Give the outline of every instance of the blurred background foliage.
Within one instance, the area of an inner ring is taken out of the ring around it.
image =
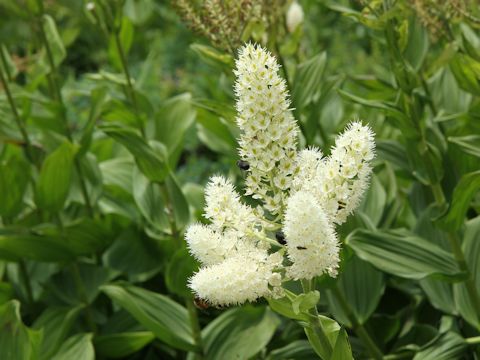
[[[480,219],[480,159],[480,14],[477,1],[441,0],[299,1],[306,18],[294,28],[287,26],[286,15],[292,2],[285,0],[220,1],[108,0],[0,0],[0,217],[0,350],[2,359],[244,359],[308,359],[317,358],[290,303],[280,300],[227,309],[211,308],[193,298],[185,283],[198,266],[186,251],[182,233],[187,223],[202,219],[203,187],[210,175],[221,172],[241,183],[242,175],[237,166],[235,111],[232,91],[235,50],[243,41],[258,41],[278,56],[289,84],[295,114],[302,128],[301,144],[330,148],[335,135],[350,119],[358,117],[371,125],[377,134],[377,157],[371,187],[359,211],[340,230],[344,248],[341,274],[337,280],[317,278],[321,312],[333,317],[347,329],[354,358],[417,359],[478,359],[480,354]]]

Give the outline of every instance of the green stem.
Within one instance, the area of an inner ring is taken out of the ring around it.
[[[345,313],[351,324],[354,331],[360,338],[368,350],[371,356],[375,359],[379,360],[383,359],[383,355],[381,351],[377,346],[364,327],[359,321],[355,315],[352,309],[339,289],[336,283],[331,290]]]
[[[33,293],[30,279],[26,265],[25,261],[22,259],[18,262],[19,266],[20,273],[26,288],[28,302],[32,305],[34,301],[33,297]]]
[[[318,311],[316,305],[311,309],[309,311],[309,326],[313,329],[316,336],[322,346],[326,352],[330,355],[332,354],[333,350],[329,340],[320,322],[319,317]],[[313,287],[312,280],[302,280],[301,282],[304,293],[311,292]]]
[[[199,323],[197,310],[194,305],[192,299],[186,298],[186,304],[190,320],[190,322],[193,334],[194,341],[197,348],[196,356],[196,360],[202,360],[204,356],[203,351],[203,343],[202,339],[201,330]]]
[[[0,48],[0,53],[2,53],[2,56],[0,56],[0,61],[1,59],[2,66],[0,66],[0,81],[5,91],[9,105],[13,114],[14,119],[19,130],[22,136],[24,142],[26,146],[26,152],[27,156],[32,163],[33,161],[33,155],[31,146],[31,142],[29,138],[28,133],[26,130],[25,125],[20,117],[19,112],[18,112],[12,95],[10,89],[9,85],[5,78],[3,72],[3,68],[8,75],[6,61],[3,55],[3,53]]]

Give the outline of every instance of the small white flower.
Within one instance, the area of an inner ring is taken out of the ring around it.
[[[287,11],[286,18],[286,22],[287,28],[290,33],[294,32],[297,27],[302,23],[303,23],[304,17],[304,13],[303,9],[300,4],[299,5],[297,1],[293,1],[289,7]]]

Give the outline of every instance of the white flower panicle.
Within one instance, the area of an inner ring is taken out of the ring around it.
[[[282,257],[277,254],[268,255],[266,251],[258,250],[245,254],[239,254],[229,258],[221,263],[205,267],[199,270],[190,280],[190,286],[194,291],[197,297],[205,299],[212,305],[234,305],[241,304],[247,301],[254,301],[261,297],[268,297],[277,293],[281,283],[281,276],[273,270],[281,265]]]
[[[290,197],[288,201],[283,228],[287,243],[288,258],[292,261],[292,265],[287,270],[291,277],[295,279],[309,279],[327,273],[331,276],[336,276],[339,260],[339,247],[337,238],[332,224],[322,208],[316,201],[314,196],[307,191],[301,190]]]
[[[296,1],[293,1],[287,10],[286,19],[287,30],[291,33],[295,31],[298,26],[302,23],[303,23],[304,17],[304,13],[303,9],[300,4]]]
[[[317,174],[316,182],[318,186],[317,196],[320,203],[333,221],[338,224],[345,222],[346,218],[354,211],[359,204],[365,191],[368,186],[371,169],[370,162],[374,156],[374,135],[370,128],[361,124],[360,122],[355,121],[348,126],[345,132],[338,137],[330,156],[322,162],[318,169]]]
[[[201,262],[202,267],[190,280],[189,285],[196,295],[214,305],[232,305],[256,300],[261,297],[277,297],[283,295],[282,281],[293,279],[308,279],[325,274],[336,277],[339,263],[339,244],[335,231],[335,224],[342,224],[358,205],[367,186],[372,169],[370,163],[374,156],[374,135],[370,128],[357,121],[351,123],[337,139],[329,157],[324,158],[320,150],[313,147],[296,152],[298,128],[291,111],[285,81],[278,76],[279,66],[273,56],[261,47],[249,44],[240,50],[235,72],[237,79],[235,86],[238,116],[237,120],[241,133],[239,154],[246,170],[246,194],[262,201],[256,209],[243,203],[231,182],[222,176],[213,176],[206,187],[205,217],[210,221],[210,225],[194,224],[187,229],[185,236],[190,252]],[[282,245],[275,240],[278,229],[282,229],[286,243],[283,249],[277,251]]]
[[[242,160],[247,161],[250,166],[246,179],[246,194],[265,201],[265,208],[272,213],[278,213],[287,196],[287,191],[290,187],[292,176],[295,171],[295,162],[298,127],[290,109],[290,103],[285,81],[278,74],[279,66],[274,57],[267,51],[259,46],[248,44],[240,50],[235,72],[237,79],[235,86],[235,93],[237,98],[236,107],[238,112],[237,123],[241,131],[240,146],[239,152]]]

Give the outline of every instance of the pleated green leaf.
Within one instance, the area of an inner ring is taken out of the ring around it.
[[[259,352],[267,345],[279,323],[278,317],[266,307],[257,307],[247,306],[229,310],[208,324],[206,328],[202,331],[202,335],[205,355],[206,359],[216,360],[231,359],[246,359],[250,358]]]
[[[139,331],[137,332],[129,332],[96,336],[94,339],[94,344],[96,352],[100,355],[109,358],[120,358],[128,356],[140,350],[154,340],[155,336],[152,332],[146,331]]]
[[[385,288],[385,282],[383,274],[367,262],[362,260],[355,256],[350,260],[346,265],[343,271],[338,277],[337,284],[339,290],[347,300],[356,318],[361,324],[365,323],[375,310],[380,300]],[[347,326],[351,326],[350,321],[340,305],[338,300],[330,289],[326,293],[329,306],[336,319]]]
[[[180,305],[166,296],[131,285],[127,283],[120,283],[102,286],[101,290],[111,298],[115,302],[130,313],[136,320],[146,328],[154,333],[156,337],[173,347],[184,350],[190,351],[195,350],[194,342],[187,311],[184,307]]]
[[[39,359],[40,344],[42,340],[42,330],[38,331],[32,330],[25,326],[22,322],[20,314],[20,303],[16,300],[11,300],[0,307],[0,348],[2,360],[34,360]]]
[[[354,250],[357,256],[373,265],[379,269],[386,272],[400,277],[418,280],[430,276],[436,276],[453,280],[462,279],[465,275],[460,270],[452,255],[434,244],[422,238],[406,232],[392,231],[376,231],[358,230],[351,234],[346,240],[346,244]]]
[[[69,360],[73,359],[80,360],[95,360],[95,354],[92,342],[92,334],[86,333],[81,333],[72,336],[65,341],[55,355],[51,360]]]
[[[36,195],[35,200],[38,206],[42,209],[55,213],[62,210],[70,188],[73,169],[74,152],[74,148],[72,144],[66,142],[61,145],[45,159],[40,172],[40,176],[36,185]]]

